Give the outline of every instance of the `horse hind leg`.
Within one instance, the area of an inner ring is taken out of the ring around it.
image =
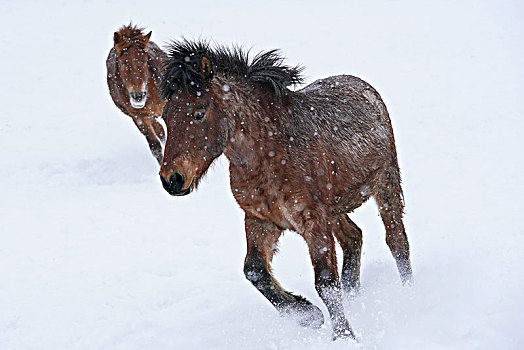
[[[398,171],[398,167],[394,167],[393,170],[382,173],[374,187],[373,195],[378,206],[380,214],[386,230],[386,242],[395,260],[403,284],[412,284],[412,269],[410,259],[410,251],[409,244],[402,219],[404,207],[402,189],[400,183],[400,175]]]
[[[296,295],[284,290],[272,274],[270,264],[276,249],[276,245],[281,234],[282,230],[273,224],[246,214],[245,223],[247,242],[247,254],[244,265],[244,273],[246,277],[271,303],[279,312],[281,316],[294,318],[300,326],[317,328],[323,325],[324,320],[322,311],[302,296]]]
[[[345,293],[350,294],[354,293],[360,288],[360,270],[361,262],[362,240],[362,231],[345,213],[338,221],[333,231],[343,251],[343,259],[341,279],[342,288]]]

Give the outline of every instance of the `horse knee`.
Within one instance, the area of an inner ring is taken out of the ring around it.
[[[328,306],[334,302],[337,303],[337,299],[339,299],[340,294],[341,286],[336,266],[327,262],[331,259],[329,257],[325,257],[327,261],[318,261],[314,264],[315,276],[315,288],[317,292],[321,298]]]
[[[269,279],[269,273],[266,264],[263,260],[258,253],[252,253],[247,256],[244,263],[244,267],[243,271],[246,278],[248,280],[258,288],[261,282]]]
[[[316,276],[315,281],[315,288],[318,294],[324,299],[324,293],[327,298],[331,290],[340,290],[340,282],[337,275],[334,271],[330,271],[326,269],[324,269]]]
[[[356,237],[352,237],[348,239],[347,246],[346,250],[347,249],[351,249],[353,251],[360,251],[362,247],[363,243],[362,236],[360,233],[360,236]]]
[[[248,263],[244,263],[244,268],[243,270],[245,278],[249,281],[254,284],[259,280],[259,275],[261,275],[261,271],[255,267],[255,266]]]

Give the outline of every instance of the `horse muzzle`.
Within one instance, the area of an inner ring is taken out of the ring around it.
[[[162,184],[165,190],[170,194],[174,196],[182,196],[186,195],[190,193],[192,189],[194,178],[191,181],[191,182],[186,189],[182,188],[185,182],[185,176],[178,172],[176,172],[170,176],[167,181],[161,174],[160,176]]]
[[[147,91],[135,92],[137,91],[132,91],[130,93],[129,92],[130,102],[133,108],[140,109],[144,107],[146,103],[147,97]]]

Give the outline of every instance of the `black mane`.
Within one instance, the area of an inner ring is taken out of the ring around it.
[[[161,84],[162,97],[166,99],[170,97],[172,93],[180,89],[184,89],[193,94],[197,94],[205,88],[205,80],[201,73],[201,66],[202,58],[206,57],[212,64],[212,74],[217,72],[232,76],[244,78],[258,83],[267,84],[272,87],[276,98],[280,99],[288,85],[300,84],[303,80],[301,73],[303,68],[299,66],[291,67],[283,64],[284,59],[278,49],[258,53],[251,61],[248,52],[237,46],[230,48],[223,46],[211,48],[209,43],[204,41],[193,42],[185,40],[172,42],[167,49],[169,56]]]

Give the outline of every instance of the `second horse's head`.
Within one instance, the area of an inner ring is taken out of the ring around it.
[[[150,32],[144,36],[141,29],[130,25],[124,27],[114,34],[114,47],[117,59],[118,71],[123,82],[124,86],[128,93],[129,102],[133,108],[140,109],[145,106],[147,99],[147,86],[149,78],[148,61],[147,48],[151,34]]]

